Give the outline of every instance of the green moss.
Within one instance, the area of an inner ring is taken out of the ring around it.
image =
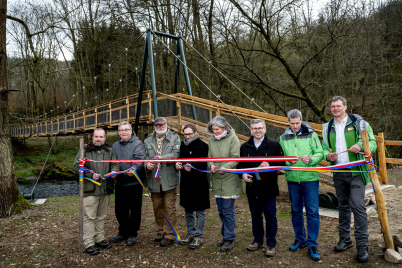
[[[23,210],[30,209],[32,208],[32,204],[28,201],[19,193],[18,196],[17,201],[13,204],[12,213],[13,214],[20,214]]]

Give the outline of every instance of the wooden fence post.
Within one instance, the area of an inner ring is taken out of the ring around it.
[[[381,187],[376,172],[372,164],[367,164],[367,166],[372,184],[373,184],[377,207],[377,210],[381,226],[383,230],[385,244],[386,248],[394,250],[394,245],[392,236],[391,231],[389,225],[385,203],[384,198]],[[371,150],[370,152],[368,133],[366,129],[361,132],[362,137],[364,152],[365,155],[371,155]]]
[[[79,246],[80,256],[82,259],[83,251],[84,251],[83,246],[83,199],[83,184],[84,174],[80,172],[79,185],[80,204],[79,217]],[[82,136],[80,139],[80,159],[83,159],[84,157],[84,140]]]
[[[384,134],[382,133],[378,133],[378,134],[377,145],[378,156],[380,172],[380,180],[385,184],[387,184],[387,173],[386,160],[385,147],[385,143]]]

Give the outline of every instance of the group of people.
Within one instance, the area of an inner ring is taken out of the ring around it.
[[[301,112],[295,108],[287,113],[289,126],[281,136],[279,142],[268,138],[265,122],[260,119],[253,119],[250,126],[251,138],[241,145],[232,127],[223,116],[216,116],[208,123],[207,128],[211,135],[207,144],[200,139],[196,128],[192,123],[183,127],[183,142],[175,132],[168,129],[166,119],[160,116],[154,120],[154,130],[142,143],[133,131],[130,124],[124,121],[118,126],[119,140],[110,147],[105,145],[106,135],[104,129],[95,129],[91,142],[85,148],[85,157],[94,160],[105,160],[197,158],[275,156],[297,156],[299,160],[282,162],[234,162],[118,163],[106,163],[88,162],[84,165],[93,172],[84,172],[85,177],[100,181],[100,186],[88,181],[84,181],[84,246],[89,255],[99,254],[99,248],[110,248],[111,244],[104,237],[104,225],[110,194],[115,191],[115,212],[119,227],[118,234],[109,239],[111,243],[126,241],[127,246],[134,245],[141,222],[142,186],[131,172],[117,175],[115,179],[100,180],[100,176],[111,171],[123,171],[133,167],[145,182],[151,195],[156,225],[155,241],[162,247],[168,247],[175,243],[175,232],[169,225],[176,226],[176,208],[177,190],[180,189],[180,205],[184,208],[188,234],[179,242],[195,250],[202,245],[205,222],[205,210],[210,208],[209,188],[211,184],[221,223],[221,239],[217,244],[222,252],[230,251],[234,246],[236,237],[235,226],[235,201],[243,192],[243,179],[246,185],[246,192],[251,215],[253,240],[246,248],[250,251],[255,251],[264,247],[264,234],[267,248],[264,254],[269,257],[275,256],[276,238],[278,226],[276,214],[276,198],[279,194],[277,171],[270,172],[230,173],[227,169],[241,169],[273,166],[316,167],[324,158],[332,165],[346,163],[365,158],[360,152],[363,148],[361,137],[361,130],[368,130],[370,150],[376,151],[376,142],[370,125],[357,114],[348,114],[346,101],[343,97],[337,96],[331,99],[331,111],[334,117],[323,126],[323,140],[322,145],[314,129],[303,120]],[[348,172],[334,172],[334,183],[339,204],[339,241],[333,250],[340,252],[352,247],[351,234],[351,215],[353,211],[358,262],[368,261],[368,225],[364,197],[365,185],[368,181],[365,165],[351,168]],[[286,170],[285,174],[291,205],[292,223],[296,239],[288,250],[295,251],[307,247],[308,256],[315,261],[320,260],[317,241],[320,227],[319,206],[319,177],[317,171]],[[78,170],[79,154],[77,154],[74,167]],[[306,212],[307,224],[305,228],[303,206]],[[211,170],[209,175],[204,170]]]

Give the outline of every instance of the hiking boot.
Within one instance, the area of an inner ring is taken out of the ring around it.
[[[190,234],[188,234],[185,238],[180,241],[181,246],[182,245],[186,245],[190,243],[194,240],[194,236]]]
[[[135,244],[136,244],[136,237],[128,237],[126,244],[127,246],[131,246]]]
[[[251,243],[251,244],[247,246],[247,250],[250,251],[256,251],[256,250],[264,247],[263,244],[264,243],[260,243],[255,242]]]
[[[275,248],[273,247],[268,247],[266,251],[266,255],[267,257],[271,257],[275,256],[276,252]]]
[[[369,258],[368,247],[364,246],[359,246],[357,249],[358,253],[357,256],[357,260],[359,263],[363,263],[367,262]]]
[[[226,240],[220,240],[222,241],[218,241],[217,244],[218,247],[222,247],[225,241]]]
[[[340,239],[338,243],[334,248],[334,251],[339,252],[345,251],[347,249],[353,247],[352,242],[350,238],[346,239],[342,238],[344,239]]]
[[[100,247],[104,249],[108,249],[112,247],[112,245],[105,240],[100,241],[102,242],[96,243],[95,242],[95,246]]]
[[[313,247],[308,247],[308,254],[311,259],[315,261],[319,261],[320,260],[320,256],[318,252],[316,247],[312,246]]]
[[[202,238],[200,237],[195,237],[193,241],[190,245],[190,249],[198,249],[202,244]]]
[[[234,246],[234,240],[225,240],[222,246],[221,247],[221,251],[227,252],[231,250]]]
[[[96,255],[100,252],[99,251],[95,246],[91,246],[85,249],[85,251],[86,253],[92,256]]]
[[[163,247],[170,247],[172,244],[173,246],[174,240],[166,238],[165,238],[160,242],[160,246]]]
[[[126,240],[126,238],[118,234],[118,235],[115,236],[110,238],[110,242],[115,243],[117,243],[121,241]]]
[[[295,240],[294,244],[292,244],[289,248],[290,251],[294,252],[298,250],[299,249],[303,248],[307,246],[307,244],[304,240],[304,242],[300,242],[299,240]]]
[[[164,236],[163,234],[159,233],[158,232],[155,238],[154,237],[154,242],[161,242],[163,240]]]

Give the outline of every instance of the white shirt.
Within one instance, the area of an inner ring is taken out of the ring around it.
[[[257,143],[254,138],[254,144],[257,149],[259,148],[259,147],[262,143],[265,137],[265,134],[262,139]]]
[[[334,119],[334,123],[336,134],[336,152],[338,153],[346,151],[348,149],[346,143],[344,132],[345,130],[347,120],[347,116],[339,123],[335,120]],[[336,164],[342,164],[347,163],[349,162],[349,158],[348,153],[340,153],[342,154],[338,154],[338,158],[336,162]]]

